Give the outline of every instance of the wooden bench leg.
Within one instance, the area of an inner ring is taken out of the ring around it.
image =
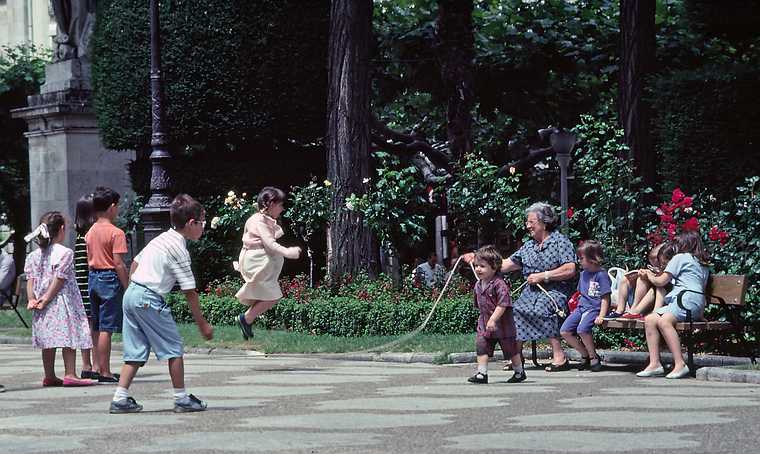
[[[542,366],[538,363],[537,352],[537,344],[535,340],[533,340],[532,342],[531,340],[532,357],[532,361],[536,368],[541,368]]]

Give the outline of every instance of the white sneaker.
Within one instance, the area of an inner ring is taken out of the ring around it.
[[[688,367],[689,366],[684,366],[683,368],[676,372],[677,371],[672,371],[668,374],[667,374],[665,378],[670,379],[679,379],[686,378],[690,376],[690,371]]]
[[[645,370],[641,371],[636,374],[637,377],[647,378],[654,377],[661,377],[665,375],[665,373],[664,368],[661,366],[657,368],[652,370]]]

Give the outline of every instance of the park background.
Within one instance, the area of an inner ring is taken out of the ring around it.
[[[760,289],[757,278],[760,255],[760,155],[757,151],[760,91],[759,6],[743,1],[665,0],[648,2],[616,1],[368,1],[345,37],[330,36],[345,15],[345,1],[174,1],[161,2],[164,77],[174,192],[187,191],[205,203],[210,224],[203,239],[191,245],[195,270],[203,291],[202,304],[212,324],[228,324],[241,308],[233,296],[238,282],[230,262],[237,256],[242,225],[261,186],[274,185],[289,191],[285,244],[309,246],[316,271],[314,287],[308,281],[309,257],[287,265],[282,279],[287,298],[263,319],[264,326],[320,336],[393,336],[412,330],[428,311],[437,292],[413,286],[389,257],[407,267],[433,247],[433,225],[445,195],[451,238],[462,252],[492,242],[508,254],[524,240],[523,209],[539,199],[559,205],[559,169],[551,155],[531,155],[543,146],[535,131],[550,126],[568,129],[579,137],[573,153],[568,232],[573,242],[593,237],[605,245],[609,266],[640,267],[650,242],[683,229],[698,228],[713,254],[713,272],[750,275],[743,338],[755,343],[760,332]],[[103,143],[115,153],[131,149],[138,157],[128,168],[134,193],[125,198],[119,225],[139,237],[140,211],[149,193],[150,113],[147,1],[99,1],[92,49],[93,102]],[[50,55],[44,47],[5,47],[0,58],[0,211],[18,233],[29,229],[29,168],[23,120],[11,119],[10,109],[25,106],[26,96],[38,93]],[[466,275],[448,293],[425,331],[431,335],[457,335],[473,331],[475,316]],[[341,139],[335,119],[334,83],[329,69],[348,48],[365,52],[355,62],[353,79],[355,136]],[[599,333],[602,346],[641,349],[641,335]],[[327,253],[328,238],[337,231],[356,240],[354,249]],[[703,339],[705,351],[735,352],[737,338]],[[359,170],[348,176],[331,164],[348,161]],[[191,321],[183,305],[173,298],[177,319]]]

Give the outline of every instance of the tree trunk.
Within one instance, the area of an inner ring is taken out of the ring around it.
[[[370,73],[369,56],[372,22],[372,0],[333,0],[331,4],[328,58],[327,145],[328,179],[332,182],[335,192],[331,207],[334,217],[328,229],[328,243],[329,247],[328,268],[329,276],[333,279],[347,273],[367,271],[374,275],[376,268],[377,248],[373,247],[370,229],[365,226],[359,214],[346,208],[345,201],[352,193],[359,195],[364,192],[362,179],[369,177],[370,117]]]
[[[654,72],[656,44],[655,39],[655,0],[620,0],[620,21],[621,43],[619,92],[619,112],[620,120],[625,132],[625,141],[630,149],[630,155],[634,161],[637,175],[641,176],[646,186],[653,187],[656,181],[656,159],[650,134],[650,108],[643,99],[646,78]]]
[[[448,97],[447,110],[447,138],[453,162],[457,162],[466,154],[472,151],[472,117],[471,112],[474,97],[473,80],[474,41],[472,20],[473,0],[439,0],[436,24],[438,58],[440,63],[442,81]]]

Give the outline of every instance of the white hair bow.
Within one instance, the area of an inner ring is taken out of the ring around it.
[[[41,223],[36,229],[28,234],[24,238],[25,242],[29,243],[31,241],[35,238],[41,236],[49,240],[50,236],[46,223]]]

